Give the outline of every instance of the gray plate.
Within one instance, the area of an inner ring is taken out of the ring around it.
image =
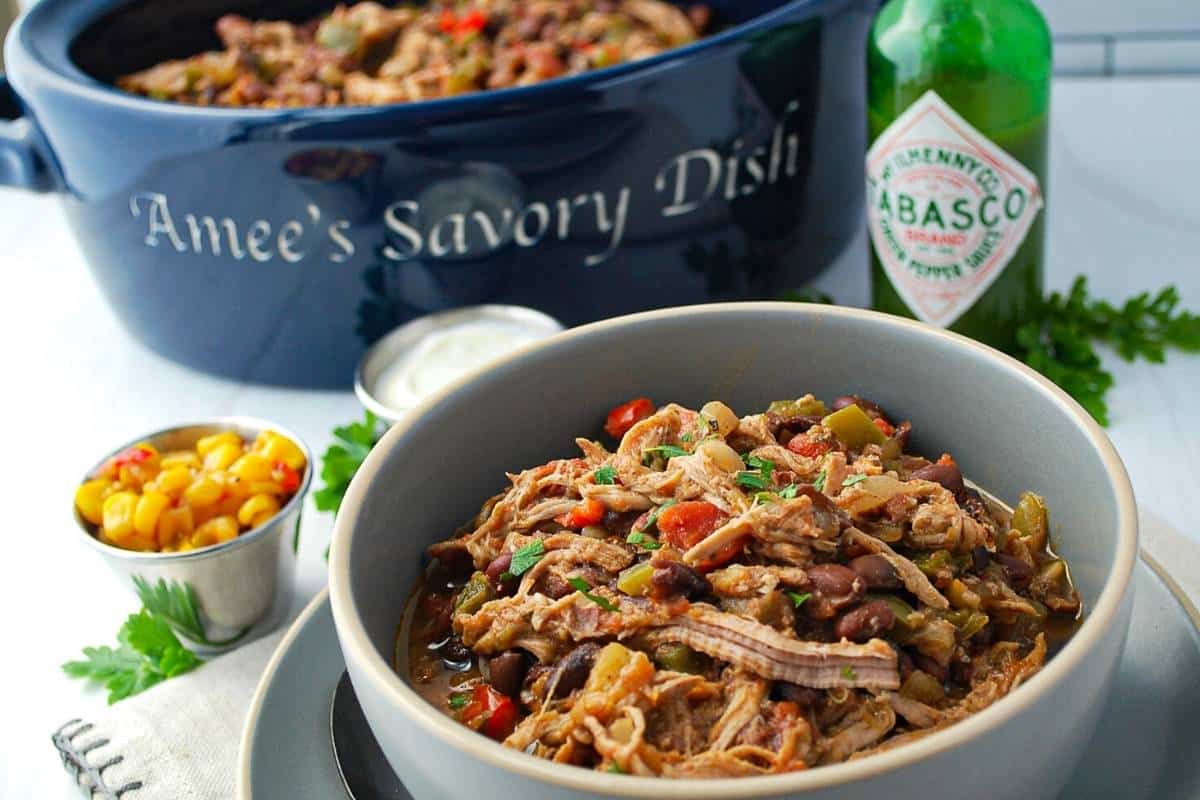
[[[1094,740],[1062,798],[1200,799],[1200,762],[1195,751],[1200,722],[1200,617],[1170,577],[1153,562],[1139,562],[1135,575],[1135,600],[1128,642],[1114,693],[1100,722]],[[239,783],[239,800],[342,800],[345,795],[331,746],[329,713],[332,693],[345,667],[336,638],[327,594],[323,592],[310,604],[286,636],[264,674],[243,736]]]

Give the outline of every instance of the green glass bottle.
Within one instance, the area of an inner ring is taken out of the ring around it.
[[[1012,352],[1018,323],[1042,291],[1044,246],[1043,214],[1050,84],[1052,70],[1051,39],[1044,18],[1030,0],[888,0],[874,21],[867,45],[869,149],[866,167],[874,307],[948,328]]]

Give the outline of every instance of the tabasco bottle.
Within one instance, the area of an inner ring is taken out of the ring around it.
[[[1005,350],[1014,350],[1016,328],[1043,286],[1044,214],[1048,110],[1052,61],[1049,31],[1043,17],[1030,0],[888,0],[875,19],[868,42],[868,106],[870,147],[866,161],[868,213],[875,308],[952,329]]]

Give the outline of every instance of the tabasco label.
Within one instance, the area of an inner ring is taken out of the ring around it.
[[[918,319],[944,327],[956,321],[999,277],[1026,236],[1044,201],[1035,174],[972,126],[931,90],[914,103],[882,133],[868,152],[866,163],[869,229],[875,252],[895,289]]]

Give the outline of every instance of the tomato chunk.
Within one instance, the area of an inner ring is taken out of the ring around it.
[[[879,417],[873,420],[874,425],[886,436],[890,437],[895,433],[895,429],[886,419]]]
[[[555,518],[556,522],[566,527],[577,529],[600,523],[603,519],[607,509],[602,502],[593,498],[588,498],[583,500],[572,510]]]
[[[831,447],[828,443],[814,439],[805,434],[800,434],[790,439],[787,445],[787,449],[799,455],[811,458],[818,458],[830,451]]]
[[[705,538],[723,524],[727,517],[717,506],[705,501],[685,501],[671,506],[661,511],[658,517],[657,524],[662,540],[681,550],[687,550]]]
[[[498,692],[487,684],[480,684],[473,688],[472,698],[461,714],[461,721],[479,730],[497,741],[502,741],[511,733],[515,726],[517,714],[514,702],[508,697]],[[475,723],[476,719],[482,722]]]
[[[643,397],[639,397],[613,408],[608,414],[604,428],[609,435],[619,439],[636,423],[652,415],[656,408],[650,399]]]

